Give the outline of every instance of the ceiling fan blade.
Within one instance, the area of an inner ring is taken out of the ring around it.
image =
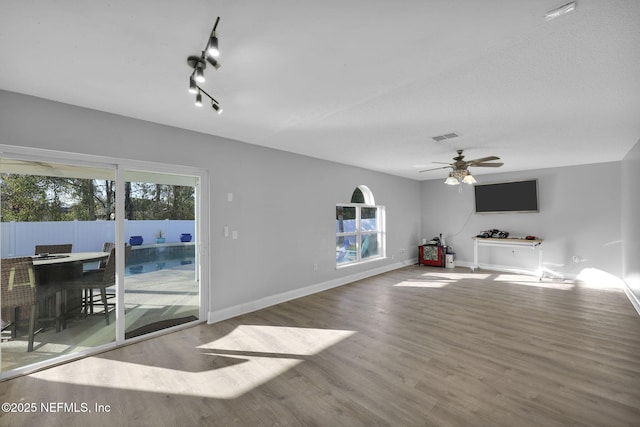
[[[503,165],[503,163],[481,163],[477,164],[470,165],[468,166],[479,167],[499,167]]]
[[[429,169],[418,171],[418,173],[421,173],[429,171],[444,169],[450,168],[452,166],[442,166],[444,167],[440,167]]]
[[[499,160],[501,158],[494,156],[487,156],[489,157],[485,157],[471,160],[467,161],[468,164],[474,164],[489,161],[495,160]]]
[[[442,164],[451,165],[451,163],[449,162],[433,162],[431,163],[438,164]]]

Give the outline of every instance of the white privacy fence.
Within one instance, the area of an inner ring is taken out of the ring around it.
[[[35,245],[72,243],[74,252],[101,251],[104,242],[115,242],[115,221],[56,221],[54,222],[2,222],[0,230],[1,252],[1,258],[33,255]],[[130,236],[142,236],[144,240],[143,244],[155,244],[157,236],[160,230],[167,243],[180,242],[181,233],[190,233],[195,238],[195,221],[191,220],[125,220],[125,242],[129,241]]]

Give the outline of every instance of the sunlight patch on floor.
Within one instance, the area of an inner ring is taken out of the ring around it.
[[[455,281],[451,281],[421,280],[423,281],[417,280],[409,280],[405,281],[392,285],[395,287],[403,287],[426,288],[442,288],[453,283],[457,283]]]
[[[575,283],[562,281],[564,282],[540,280],[538,277],[519,274],[499,274],[492,280],[499,282],[518,285],[542,288],[562,290],[570,290],[575,288]]]
[[[420,275],[426,277],[431,277],[437,279],[447,279],[455,281],[465,279],[478,279],[483,280],[488,278],[492,274],[484,273],[470,272],[466,273],[462,272],[449,272],[444,271],[440,272],[430,272]]]
[[[539,283],[539,278],[534,276],[530,276],[519,274],[509,274],[501,273],[496,275],[493,279],[494,281],[513,282],[517,281],[524,282]]]
[[[356,331],[307,328],[282,326],[258,325],[239,325],[229,334],[213,342],[199,346],[200,349],[217,350],[231,350],[278,353],[287,353],[297,355],[314,355],[352,335]]]
[[[584,268],[577,276],[577,280],[581,282],[581,286],[596,289],[612,289],[619,290],[624,289],[624,283],[621,279],[614,275],[596,268]]]
[[[560,290],[571,290],[575,288],[575,286],[573,283],[563,282],[543,282],[545,281],[540,282],[536,280],[535,282],[523,281],[509,281],[504,283],[526,286],[541,288],[553,289]]]
[[[185,357],[194,358],[196,352],[201,364],[201,369],[182,370],[106,359],[99,357],[91,357],[74,363],[80,364],[87,363],[92,367],[81,375],[65,375],[65,379],[61,381],[59,371],[63,366],[32,374],[40,380],[61,382],[95,387],[99,385],[103,387],[159,393],[190,395],[194,395],[194,390],[198,390],[197,396],[222,399],[231,399],[236,398],[267,382],[324,350],[355,334],[355,331],[256,325],[240,325],[230,333],[212,342],[199,346],[195,349],[185,348]]]

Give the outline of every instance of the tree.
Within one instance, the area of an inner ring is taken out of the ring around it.
[[[115,208],[115,182],[110,180],[99,180],[28,175],[0,174],[1,185],[2,221],[49,221],[74,220],[93,221],[99,219],[109,220],[114,218]],[[195,218],[195,192],[193,187],[150,183],[126,182],[124,186],[125,218],[130,219],[146,220],[161,219],[184,219],[191,220]]]
[[[4,174],[2,178],[1,187],[2,221],[57,221],[66,219],[67,207],[62,199],[69,189],[69,183],[67,179],[63,178],[28,175]]]

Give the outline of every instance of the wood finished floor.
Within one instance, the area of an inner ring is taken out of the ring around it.
[[[95,426],[314,426],[640,426],[640,318],[620,289],[599,289],[570,283],[539,282],[533,277],[411,266],[212,325],[202,325],[0,383],[0,402],[37,403],[36,414],[0,414],[0,425]],[[87,404],[88,413],[43,413],[42,406],[55,402]],[[109,413],[96,413],[95,404],[109,405]]]

